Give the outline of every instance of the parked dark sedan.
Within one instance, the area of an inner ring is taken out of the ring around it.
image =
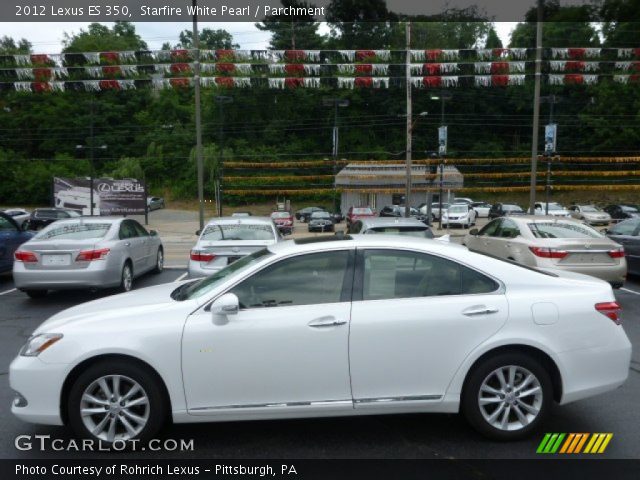
[[[0,212],[0,273],[11,270],[13,265],[13,255],[20,245],[29,240],[33,237],[33,232],[22,231],[16,222],[7,214]]]
[[[28,230],[39,230],[58,220],[82,216],[81,214],[74,210],[65,208],[40,208],[34,210],[31,214],[28,220],[25,221],[23,225],[23,229]]]
[[[526,213],[520,206],[515,204],[496,203],[491,206],[489,211],[488,218],[491,219],[506,216],[525,215]]]
[[[405,215],[405,207],[398,205],[389,205],[382,208],[380,212],[379,217],[384,217],[403,218]],[[413,207],[410,207],[410,216],[419,220],[426,223],[426,215],[421,214],[419,210]]]
[[[606,234],[607,236],[624,247],[625,255],[627,261],[628,273],[636,275],[640,275],[640,218],[631,218],[623,221],[615,225],[608,230]]]
[[[295,214],[295,218],[300,221],[304,223],[308,222],[310,217],[311,217],[312,213],[319,211],[325,211],[325,208],[317,206],[312,206],[310,207],[306,207],[297,211]]]
[[[309,220],[308,227],[308,232],[318,231],[322,232],[329,231],[335,231],[335,227],[334,222],[333,215],[328,212],[324,211],[315,211],[311,216]]]
[[[640,212],[637,206],[633,205],[620,204],[616,205],[607,205],[604,209],[611,217],[614,221],[618,221],[632,218],[636,218],[640,217]]]

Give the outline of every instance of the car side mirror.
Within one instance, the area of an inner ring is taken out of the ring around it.
[[[605,228],[601,230],[601,233],[606,234],[610,233],[609,232],[609,229],[607,228]]]
[[[158,232],[155,230],[150,230],[149,232],[150,236],[158,236]]]
[[[479,234],[479,230],[476,228],[474,228],[469,231],[470,236],[471,235],[476,236]]]
[[[198,229],[197,231],[196,229],[195,235],[200,236],[202,232],[202,230]]]
[[[234,293],[227,293],[220,297],[211,304],[210,312],[211,312],[213,323],[220,326],[227,324],[229,320],[227,316],[239,314],[239,299]]]

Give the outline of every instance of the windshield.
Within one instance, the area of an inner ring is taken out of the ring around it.
[[[325,219],[330,218],[330,214],[327,212],[315,212],[311,215],[311,219]]]
[[[634,213],[638,212],[638,209],[635,207],[622,205],[621,208],[623,211],[628,212]]]
[[[265,248],[243,257],[224,268],[209,276],[200,280],[190,283],[185,283],[172,292],[171,296],[174,300],[181,301],[200,297],[208,293],[214,289],[225,280],[239,274],[246,269],[268,257],[274,254]]]
[[[262,224],[213,224],[206,227],[201,237],[201,240],[216,241],[228,241],[259,240],[273,240],[275,237],[270,225]]]
[[[582,212],[588,213],[592,213],[599,212],[601,211],[597,208],[593,206],[582,206],[584,207],[580,207]]]
[[[51,239],[58,240],[66,239],[73,240],[77,240],[98,239],[103,238],[111,227],[111,223],[88,223],[75,222],[71,223],[55,224],[53,226],[44,230],[37,234],[34,238],[38,240],[47,240]]]
[[[506,211],[510,211],[521,212],[523,211],[522,208],[516,205],[509,205],[505,204],[507,205],[503,205],[503,210]]]
[[[548,210],[556,210],[554,211],[560,210],[564,210],[564,207],[560,206],[562,205],[550,203],[548,206]],[[543,206],[542,204],[541,207],[544,211],[545,207],[544,204]]]
[[[468,208],[466,204],[461,204],[459,205],[454,205],[449,208],[449,212],[452,213],[466,213],[468,212]]]
[[[290,213],[288,212],[274,212],[271,214],[271,218],[288,218],[290,217]]]
[[[528,225],[533,235],[537,238],[601,238],[604,236],[597,231],[585,225],[565,222],[550,222],[546,223],[540,222],[530,223]]]
[[[80,217],[81,215],[80,213],[74,210],[66,210],[65,212],[67,213],[69,217]]]
[[[370,215],[373,213],[371,209],[369,208],[354,208],[352,212],[353,214],[358,215]]]
[[[378,227],[367,230],[364,234],[389,234],[422,238],[433,238],[433,235],[429,229],[424,227],[415,226],[417,227]]]

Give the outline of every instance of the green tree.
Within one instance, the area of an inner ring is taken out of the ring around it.
[[[88,26],[87,30],[81,29],[78,33],[70,34],[65,32],[63,42],[64,47],[63,52],[89,52],[117,50],[147,50],[147,45],[135,31],[135,26],[129,22],[116,22],[112,28],[98,23],[93,23]]]
[[[487,35],[485,43],[485,48],[502,48],[503,44],[496,31],[492,25]]]
[[[603,26],[602,31],[605,38],[604,45],[608,47],[635,47],[640,44],[640,0],[605,0],[600,10],[600,16],[603,22]]]
[[[315,49],[322,48],[324,43],[323,37],[317,33],[319,24],[312,15],[289,16],[279,15],[270,15],[263,22],[254,24],[259,30],[271,32],[270,48],[277,49]],[[281,0],[282,5],[286,7],[312,7],[315,6],[304,1],[294,0]]]
[[[13,38],[6,36],[2,36],[0,39],[0,55],[27,54],[31,53],[32,49],[32,44],[27,40],[23,38],[16,42]]]
[[[393,22],[398,20],[397,16],[388,10],[384,0],[332,0],[327,9],[326,17],[331,29],[332,43],[336,48],[363,49],[379,49],[390,48],[398,37],[398,33],[393,27]]]
[[[219,29],[213,30],[209,28],[204,28],[199,33],[200,48],[213,50],[218,49],[235,49],[239,48],[239,45],[233,42],[233,37],[230,33],[223,29]],[[177,47],[186,49],[193,48],[193,32],[190,30],[184,30],[180,33],[179,38],[180,42]]]

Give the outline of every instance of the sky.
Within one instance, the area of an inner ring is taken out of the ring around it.
[[[0,37],[5,35],[16,39],[25,38],[32,43],[34,53],[58,53],[62,48],[62,42],[65,32],[70,33],[77,32],[82,28],[86,28],[89,23],[68,23],[54,22],[32,23],[12,23],[0,22]],[[225,29],[233,35],[234,41],[240,45],[241,49],[253,49],[257,50],[267,48],[270,36],[268,32],[263,32],[257,29],[253,23],[230,22],[226,23],[200,22],[199,28]],[[155,22],[139,22],[134,23],[137,32],[148,45],[150,49],[159,49],[164,42],[177,43],[179,31],[192,28],[191,22],[177,23]],[[504,45],[508,45],[510,33],[517,23],[513,22],[495,22],[495,28]],[[328,31],[326,24],[321,24],[321,31]]]

